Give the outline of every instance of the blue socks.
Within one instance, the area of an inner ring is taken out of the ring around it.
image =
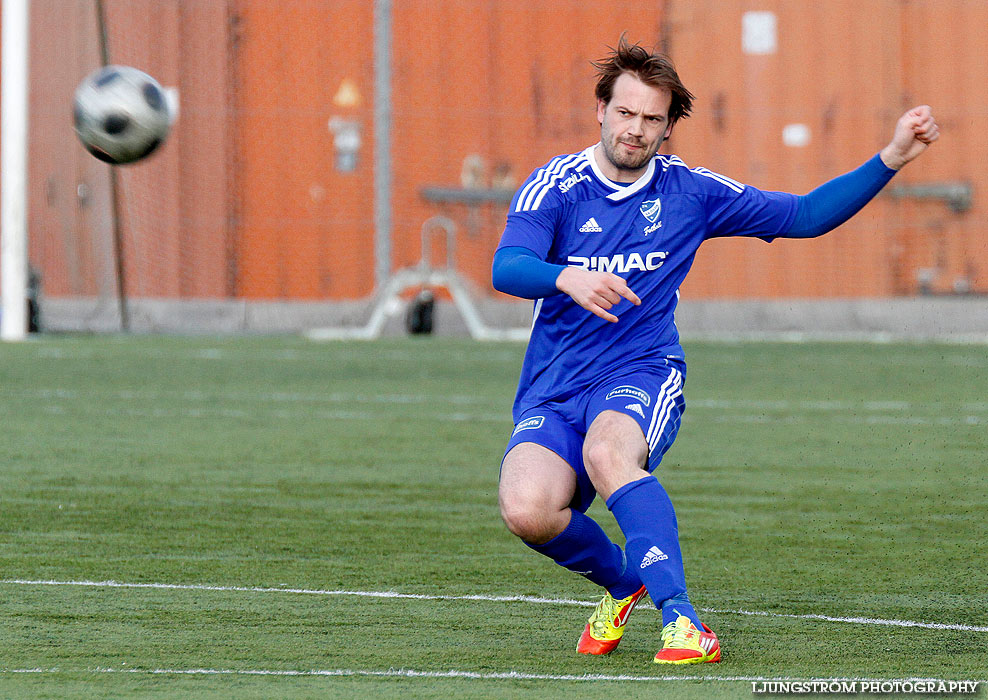
[[[571,510],[571,519],[564,531],[548,542],[540,545],[526,544],[532,549],[552,559],[558,564],[569,570],[584,576],[589,580],[605,588],[616,599],[624,598],[636,592],[643,585],[634,566],[626,566],[624,551],[611,541],[595,521],[579,511]]]
[[[663,619],[663,626],[675,621],[679,615],[684,615],[692,620],[697,629],[702,631],[703,628],[695,610],[692,605],[686,592],[684,592],[663,602],[660,607]]]
[[[614,515],[627,540],[624,550],[611,541],[595,521],[579,511],[571,510],[571,519],[564,531],[548,542],[540,545],[526,544],[533,550],[551,558],[558,564],[605,588],[616,599],[624,598],[636,592],[644,582],[652,600],[662,613],[664,626],[682,615],[688,617],[699,630],[702,624],[686,592],[685,575],[678,538],[678,525],[672,504],[665,490],[652,475],[618,488],[607,501],[607,506]]]
[[[608,499],[606,505],[610,509],[626,537],[627,569],[634,569],[645,585],[653,602],[663,611],[663,625],[675,620],[679,613],[689,618],[698,629],[702,629],[701,623],[686,594],[685,574],[678,538],[678,525],[672,504],[665,490],[654,476],[648,476],[618,488]]]

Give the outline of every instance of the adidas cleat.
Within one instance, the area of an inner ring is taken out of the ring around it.
[[[664,647],[655,655],[654,662],[662,664],[685,664],[713,662],[719,662],[721,658],[720,646],[716,635],[704,624],[703,631],[698,630],[688,617],[680,615],[676,620],[664,626],[661,635]]]
[[[596,607],[588,622],[578,643],[577,652],[583,654],[602,655],[610,653],[617,647],[623,635],[628,618],[636,605],[648,593],[643,585],[636,593],[616,601],[608,592]]]

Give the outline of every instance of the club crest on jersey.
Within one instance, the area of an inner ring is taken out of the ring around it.
[[[650,406],[650,395],[643,390],[637,387],[629,385],[623,385],[615,388],[606,395],[605,400],[606,401],[616,398],[625,397],[631,397],[637,400],[646,406]]]
[[[513,431],[512,435],[515,435],[524,430],[528,430],[541,428],[544,421],[544,416],[533,416],[518,423]]]
[[[657,199],[643,201],[640,206],[640,210],[643,216],[650,222],[654,224],[658,221],[661,211],[661,204],[660,199],[656,198]]]
[[[661,202],[659,198],[643,201],[640,206],[640,213],[651,223],[642,230],[645,236],[661,228],[662,222],[658,220],[661,213]]]

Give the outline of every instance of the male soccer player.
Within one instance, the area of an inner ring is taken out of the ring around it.
[[[607,654],[618,645],[630,613],[646,592],[663,615],[662,646],[653,660],[665,664],[716,662],[722,657],[717,636],[700,620],[688,597],[673,503],[652,473],[676,436],[683,410],[684,355],[673,318],[679,291],[699,245],[708,238],[730,236],[806,238],[821,235],[847,220],[879,192],[899,168],[918,156],[939,134],[929,106],[912,108],[897,121],[891,143],[864,164],[803,196],[758,190],[702,168],[690,168],[675,155],[656,155],[678,120],[690,115],[693,99],[667,58],[623,39],[609,57],[594,63],[600,142],[580,152],[559,156],[534,172],[514,196],[493,265],[493,285],[503,292],[535,300],[534,321],[513,409],[515,425],[500,469],[499,504],[507,528],[533,549],[606,590],[576,646],[579,653]],[[585,512],[597,493],[604,499],[626,538],[622,549]]]

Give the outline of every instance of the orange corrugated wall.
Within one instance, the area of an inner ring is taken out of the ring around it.
[[[373,4],[362,0],[298,0],[291,2],[238,2],[237,10],[239,26],[236,45],[239,196],[241,220],[238,241],[238,295],[249,298],[282,299],[361,298],[374,289],[372,108],[373,78]],[[359,121],[363,145],[355,172],[337,173],[329,121],[333,116]],[[361,94],[360,105],[338,107],[333,99],[343,80],[349,80]]]
[[[424,185],[461,186],[465,160],[472,155],[482,156],[481,185],[492,186],[498,173],[506,181],[520,184],[532,170],[558,154],[578,150],[594,142],[596,128],[591,59],[598,56],[626,30],[655,42],[659,34],[662,3],[635,0],[612,5],[603,13],[597,4],[572,0],[553,3],[534,3],[523,0],[472,3],[407,0],[395,4],[396,69],[394,102],[396,141],[402,145],[395,150],[395,266],[415,265],[420,256],[420,223],[436,212],[448,214],[459,223],[455,265],[482,289],[489,290],[490,260],[504,224],[506,205],[493,205],[471,208],[454,204],[437,206],[423,201],[420,192]],[[432,257],[443,256],[441,245]]]
[[[563,0],[547,3],[506,0],[478,2],[403,0],[394,7],[394,152],[393,269],[416,264],[421,255],[420,226],[433,213],[451,214],[458,223],[457,267],[486,290],[490,256],[503,224],[503,206],[430,205],[420,197],[424,185],[459,186],[466,157],[481,155],[488,185],[495,170],[509,171],[516,183],[555,154],[580,149],[597,138],[589,60],[601,56],[622,32],[646,44],[666,43],[683,76],[698,97],[695,117],[681,124],[667,147],[686,159],[763,188],[802,192],[859,164],[886,143],[897,115],[917,101],[933,103],[945,128],[945,138],[928,156],[895,179],[897,183],[980,179],[970,152],[985,147],[976,136],[985,124],[984,87],[972,65],[986,60],[988,42],[975,28],[987,26],[988,4],[963,0],[915,2],[832,0],[827,3],[711,0],[621,3],[602,11],[598,3]],[[957,216],[938,203],[892,203],[882,198],[840,230],[816,241],[716,241],[706,244],[683,291],[689,298],[884,296],[916,292],[916,270],[940,261],[939,291],[949,291],[951,280],[966,277],[988,289],[983,206]],[[325,49],[327,93],[346,75],[357,75],[367,97],[372,92],[370,3],[335,3],[364,52],[354,54],[351,41],[328,42],[316,28],[329,22],[318,2],[301,2],[289,12],[258,3],[244,3],[246,22],[262,22],[282,38],[296,22],[292,42],[285,42],[286,60],[310,64]],[[245,216],[245,235],[264,243],[253,264],[276,270],[268,280],[259,268],[240,275],[253,282],[245,296],[338,295],[342,288],[318,284],[323,258],[305,242],[300,262],[281,259],[283,229],[252,224]],[[322,164],[329,188],[340,187],[333,214],[362,221],[362,227],[327,222],[322,244],[332,249],[345,237],[351,251],[362,251],[359,281],[347,276],[346,297],[370,292],[372,249],[371,151],[368,147],[359,176],[340,176]],[[245,203],[297,211],[311,208],[302,182],[287,192],[296,175],[282,166],[264,138],[246,140],[244,162],[267,172],[268,181],[246,179]],[[749,57],[741,52],[741,15],[751,9],[775,11],[778,18],[778,53]],[[782,145],[782,127],[795,122],[808,124],[813,138],[807,147],[793,148]],[[277,82],[290,67],[259,56],[267,74],[261,82]],[[365,103],[362,119],[371,143],[371,104]],[[312,124],[312,143],[319,144],[323,124]],[[246,71],[260,70],[245,52],[241,57]],[[311,82],[298,93],[319,102]],[[311,158],[328,158],[327,149]]]
[[[127,295],[172,298],[215,298],[228,296],[231,289],[228,249],[232,228],[229,204],[233,179],[227,151],[232,143],[232,116],[223,87],[229,83],[226,40],[227,16],[223,3],[135,2],[131,0],[106,1],[110,62],[134,66],[151,73],[165,86],[180,86],[180,120],[165,144],[147,163],[118,168]],[[51,296],[94,295],[107,291],[109,254],[100,255],[110,237],[109,168],[88,155],[77,141],[71,125],[72,95],[78,81],[101,64],[95,3],[58,0],[33,0],[31,9],[29,197],[30,258],[42,275],[44,293]]]
[[[948,292],[963,280],[988,293],[988,232],[984,205],[988,87],[983,79],[988,63],[988,4],[979,0],[829,0],[823,4],[789,0],[633,0],[604,7],[599,1],[453,0],[395,0],[393,20],[393,270],[418,263],[422,221],[439,212],[457,221],[456,262],[465,275],[489,294],[489,263],[504,221],[504,206],[433,205],[422,199],[423,186],[460,186],[465,162],[479,155],[484,185],[496,175],[516,184],[555,154],[576,151],[597,140],[590,60],[602,56],[624,30],[632,40],[666,46],[697,99],[695,116],[679,125],[666,150],[758,187],[802,192],[859,164],[887,142],[897,115],[916,102],[933,104],[943,128],[943,140],[892,184],[966,181],[974,184],[974,208],[955,214],[939,202],[893,202],[882,196],[840,230],[813,241],[713,241],[704,245],[683,291],[686,298],[891,296],[917,293],[920,269],[933,269],[932,291]],[[147,193],[138,213],[159,221],[153,237],[128,237],[129,293],[142,296],[309,300],[366,298],[374,290],[373,111],[373,3],[360,0],[227,0],[221,3],[108,1],[123,61],[139,63],[182,91],[182,118],[152,168],[129,170],[130,185]],[[32,189],[32,239],[42,270],[57,270],[66,245],[52,230],[101,226],[77,206],[74,224],[59,223],[54,208],[72,198],[70,177]],[[771,55],[745,55],[741,49],[741,17],[748,10],[774,11],[778,20],[778,51]],[[362,142],[356,169],[346,174],[336,169],[330,120],[335,117],[358,123]],[[57,71],[59,51],[43,45],[32,52],[33,76],[58,75],[66,90],[82,75]],[[54,37],[64,16],[62,0],[36,0],[32,18]],[[813,137],[805,148],[783,146],[781,130],[790,123],[806,123]],[[33,140],[66,131],[58,109],[41,115]],[[56,149],[53,163],[32,163],[39,182],[66,163]],[[76,147],[69,166],[83,177],[94,168]],[[350,104],[334,99],[345,82],[360,96]],[[70,286],[51,273],[47,293]]]

